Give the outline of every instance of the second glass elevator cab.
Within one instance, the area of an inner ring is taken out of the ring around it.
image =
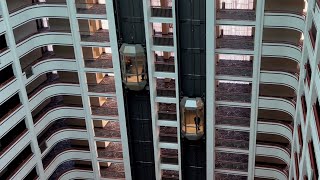
[[[119,50],[120,54],[120,58],[122,75],[122,80],[126,87],[131,90],[135,91],[139,91],[144,89],[147,83],[147,76],[146,57],[144,48],[139,44],[123,44]]]
[[[197,140],[203,137],[205,129],[204,104],[201,98],[192,98],[184,97],[181,101],[180,105],[181,119],[181,128],[182,136],[190,140]]]

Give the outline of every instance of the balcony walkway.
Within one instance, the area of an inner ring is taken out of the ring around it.
[[[98,158],[110,159],[115,160],[122,160],[123,158],[122,148],[122,144],[118,142],[110,142],[107,147],[103,148],[98,147],[97,151],[98,153]]]
[[[227,125],[238,126],[249,127],[250,125],[250,117],[251,109],[249,108],[244,108],[232,107],[220,106],[222,107],[217,107],[216,112],[216,117],[215,115],[217,125]]]
[[[115,81],[113,76],[111,76],[105,75],[101,81],[102,82],[100,82],[96,84],[88,84],[88,90],[89,92],[100,93],[106,93],[115,94],[116,92],[115,85]]]
[[[93,106],[91,107],[93,116],[94,115],[103,116],[118,116],[118,108],[116,99],[112,98],[108,98],[101,106]]]
[[[119,163],[120,164],[116,163],[112,163],[109,167],[101,167],[100,170],[101,176],[102,178],[119,179],[123,179],[125,178],[124,165]]]
[[[235,102],[250,103],[251,101],[251,93],[252,89],[251,85],[247,84],[243,84],[227,83],[219,83],[216,93],[216,100],[219,101],[228,101]]]
[[[253,36],[246,36],[228,35],[223,35],[222,37],[218,37],[217,40],[217,48],[235,49],[244,50],[253,50],[254,48],[254,40]]]
[[[249,148],[249,133],[247,132],[236,131],[228,130],[223,130],[217,129],[215,133],[216,141],[216,147],[223,147],[237,149],[241,149],[248,150]]]
[[[94,128],[95,136],[98,137],[108,138],[115,139],[121,139],[120,128],[119,124],[118,122],[114,122],[110,121],[102,128]]]
[[[174,79],[157,79],[156,82],[157,96],[171,97],[175,97],[176,96],[175,81]]]
[[[112,58],[112,54],[108,53],[102,53],[99,57],[94,59],[84,58],[85,66],[87,68],[95,68],[108,69],[113,68]]]
[[[253,64],[252,61],[231,60],[220,59],[218,63],[217,64],[217,75],[224,75],[237,76],[252,77]]]
[[[251,21],[255,21],[256,17],[255,10],[245,9],[218,9],[217,12],[217,19],[222,20],[222,19],[229,20],[240,20]]]
[[[106,5],[104,4],[85,3],[76,3],[77,9],[77,13],[80,14],[106,14]]]

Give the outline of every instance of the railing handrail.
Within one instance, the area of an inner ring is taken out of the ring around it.
[[[281,44],[285,44],[293,46],[299,48],[301,50],[303,46],[303,42],[301,41],[297,42],[293,42],[281,40],[263,40],[262,44],[263,43],[267,43],[272,44],[276,43]]]
[[[69,82],[55,81],[51,81],[53,82],[48,82],[44,84],[39,86],[35,89],[34,90],[30,95],[28,95],[30,102],[33,98],[34,100],[34,97],[42,92],[46,89],[48,89],[52,87],[52,86],[56,87],[61,86],[72,86],[79,85],[80,87],[80,84],[75,82]]]
[[[302,16],[306,16],[306,15],[303,11],[301,12],[290,10],[265,10],[265,13],[285,13],[297,15]]]
[[[51,29],[48,27],[43,28],[36,31],[38,32],[34,32],[29,34],[16,42],[17,45],[23,42],[29,38],[30,38],[36,35],[43,33],[51,33],[49,32],[56,33],[71,33],[71,30],[59,30]]]
[[[23,9],[27,7],[29,7],[35,5],[40,5],[51,4],[62,5],[66,5],[66,1],[58,1],[54,2],[35,2],[20,6],[20,7],[13,9],[9,11],[9,14],[11,14],[18,11]]]
[[[257,146],[262,146],[260,147],[265,146],[267,146],[282,150],[286,151],[286,152],[289,157],[291,152],[289,148],[282,145],[277,144],[269,142],[263,142],[259,141],[258,143],[257,141]]]
[[[264,164],[263,165],[260,161],[257,165],[256,163],[256,167],[261,168],[274,169],[281,172],[282,173],[286,176],[288,176],[288,172],[287,172],[283,169],[279,167],[275,166],[272,166]]]

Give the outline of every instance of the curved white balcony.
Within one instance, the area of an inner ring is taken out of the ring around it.
[[[270,179],[285,180],[289,179],[288,178],[285,172],[284,172],[280,169],[276,169],[271,167],[263,166],[256,166],[255,169],[255,177]]]
[[[19,139],[15,139],[17,140],[7,149],[1,154],[0,155],[0,172],[13,160],[14,160],[17,155],[29,144],[31,139],[31,135],[27,132],[25,133],[23,133]]]
[[[19,120],[23,119],[25,116],[25,112],[24,107],[20,104],[14,109],[10,112],[8,112],[8,115],[2,118],[0,118],[0,137],[1,137],[8,131],[16,124],[17,124]],[[14,122],[13,120],[14,118]]]
[[[268,42],[263,42],[262,53],[263,56],[270,57],[278,57],[291,59],[297,62],[298,63],[300,63],[302,52],[300,48],[296,45],[283,42],[272,43]]]
[[[267,11],[269,12],[265,12],[264,21],[264,27],[283,28],[296,30],[302,32],[304,31],[305,25],[305,17],[303,14],[293,13],[295,12],[277,11]]]
[[[23,179],[25,178],[26,174],[28,174],[32,169],[33,168],[34,168],[36,164],[36,160],[34,155],[32,155],[24,161],[22,163],[24,164],[20,164],[20,167],[18,171],[10,177],[10,180]]]
[[[63,180],[78,179],[94,179],[94,176],[93,171],[81,169],[73,169],[75,170],[71,170],[64,173],[60,176],[59,180]]]
[[[74,150],[71,149],[63,152],[56,156],[52,162],[51,160],[51,162],[45,170],[45,179],[48,179],[50,176],[60,164],[66,161],[73,160],[90,160],[91,162],[91,155],[90,151]]]
[[[36,134],[38,134],[51,123],[56,120],[64,118],[80,118],[78,119],[84,118],[85,115],[82,107],[73,107],[63,106],[59,106],[50,110],[46,113],[39,119],[35,125],[35,130]]]
[[[294,102],[282,98],[272,97],[265,97],[259,96],[259,109],[274,110],[282,111],[283,112],[287,113],[293,117],[294,117],[295,113],[295,106]]]
[[[283,85],[294,89],[297,93],[298,87],[299,80],[298,82],[298,77],[292,74],[286,72],[276,71],[261,71],[260,79],[260,83],[267,84],[272,84]]]
[[[68,18],[68,14],[67,5],[65,4],[57,4],[39,3],[35,3],[31,4],[31,2],[29,5],[22,7],[18,10],[16,10],[10,14],[10,20],[12,27],[15,27],[21,24],[32,20],[37,19],[44,17],[51,18]]]
[[[33,110],[44,101],[51,97],[61,95],[81,95],[80,85],[79,84],[65,83],[55,83],[44,87],[34,94],[33,94],[29,100],[29,104],[31,109]]]
[[[262,133],[278,135],[283,137],[287,139],[291,142],[292,142],[293,135],[293,131],[292,127],[289,126],[283,123],[272,122],[268,122],[258,121],[258,133]]]
[[[9,79],[7,83],[3,83],[3,87],[1,84],[0,87],[0,102],[5,102],[7,100],[13,95],[17,92],[19,91],[19,84],[16,78],[13,77]]]
[[[2,67],[7,65],[11,63],[12,63],[13,59],[12,60],[12,55],[10,49],[6,49],[1,51],[0,52],[0,56],[1,62],[0,66]]]
[[[27,79],[25,72],[23,75],[24,81],[26,82],[26,86],[27,85],[33,81],[35,79],[41,75],[42,75],[48,72],[57,71],[65,71],[72,72],[77,71],[77,67],[76,60],[67,59],[59,58],[49,58],[51,59],[44,60],[37,63],[31,67],[33,75],[31,76]]]
[[[62,127],[62,129],[55,132],[49,137],[46,140],[47,149],[42,153],[42,156],[44,156],[59,142],[63,140],[70,139],[84,140],[88,140],[87,133],[86,129],[67,129],[69,128],[63,129]]]
[[[259,156],[269,157],[276,158],[280,160],[281,160],[288,165],[290,165],[290,159],[291,161],[290,153],[285,149],[281,147],[276,146],[267,144],[257,144],[256,147],[256,155]]]
[[[48,45],[72,45],[73,41],[72,38],[71,33],[65,32],[56,32],[44,31],[46,32],[42,32],[34,34],[34,35],[27,38],[17,44],[17,53],[19,57],[20,57],[28,53],[34,49]]]

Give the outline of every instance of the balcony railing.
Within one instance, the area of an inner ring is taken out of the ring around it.
[[[267,168],[273,169],[277,170],[281,172],[285,175],[288,176],[289,171],[287,170],[289,170],[287,165],[275,164],[266,163],[262,162],[256,162],[256,166],[255,164],[256,167]]]
[[[151,16],[154,17],[172,17],[172,7],[166,7],[156,6],[152,6],[151,9]]]
[[[0,84],[0,89],[5,86],[11,82],[15,79],[15,76],[13,76],[8,79],[1,83]]]
[[[256,18],[255,10],[245,9],[218,9],[217,12],[217,19],[235,20],[239,20],[254,21]]]
[[[173,46],[173,34],[171,33],[167,34],[163,34],[160,32],[154,32],[153,38],[154,44],[154,45],[167,46]]]
[[[101,15],[106,14],[106,4],[102,4],[88,3],[76,3],[77,13],[80,14],[100,14],[98,15],[103,14]]]
[[[169,104],[163,103],[159,103],[158,115],[158,119],[161,120],[171,120],[175,121],[177,120],[176,109],[176,104]]]
[[[167,170],[162,170],[162,180],[179,180],[179,171]]]
[[[245,84],[224,83],[220,83],[218,86],[216,93],[216,100],[219,101],[232,101],[239,102],[250,103],[251,101],[251,85]]]
[[[116,179],[123,179],[125,178],[124,165],[119,163],[112,163],[110,166],[106,167],[100,167],[100,169],[101,177],[105,178]]]
[[[79,170],[92,171],[92,166],[90,165],[84,165],[90,162],[83,161],[79,161],[84,163],[80,164],[77,164],[76,161],[70,160],[72,161],[68,161],[64,162],[58,166],[58,167],[53,173],[50,177],[49,180],[53,180],[60,179],[60,175],[61,176],[67,172],[73,170]]]
[[[108,93],[115,94],[116,91],[115,86],[115,81],[113,76],[111,76],[105,75],[101,81],[102,82],[96,83],[88,83],[88,90],[89,92],[100,93]]]
[[[165,59],[163,58],[165,57],[156,55],[155,60],[156,58],[155,65],[155,71],[164,72],[175,72],[174,57],[169,57],[169,59]]]
[[[88,31],[80,31],[81,39],[81,41],[86,42],[110,42],[109,34],[109,30],[105,29],[99,29],[94,32]]]
[[[122,146],[122,144],[117,142],[110,142],[107,147],[103,148],[98,147],[97,151],[98,153],[98,158],[109,159],[115,160],[119,160],[123,159]]]
[[[96,68],[105,69],[109,69],[113,68],[112,58],[112,54],[108,53],[103,53],[97,58],[84,58],[85,66],[87,68]]]
[[[105,126],[101,128],[102,127],[97,128],[99,127],[94,128],[95,136],[98,137],[106,138],[117,139],[121,139],[120,129],[119,122],[115,122],[109,121]]]
[[[217,48],[237,49],[249,50],[253,50],[254,48],[254,37],[252,36],[246,36],[228,35],[222,35],[217,38]]]
[[[110,98],[100,106],[91,106],[92,113],[93,115],[102,116],[118,116],[118,108],[116,99]]]
[[[158,96],[170,97],[174,97],[176,96],[175,85],[175,80],[173,79],[157,79],[156,83],[157,95]]]
[[[51,32],[54,33],[71,33],[71,30],[60,30],[50,29],[49,27],[46,27],[42,28],[37,30],[37,31],[30,34],[29,34],[21,39],[20,38],[17,42],[16,40],[16,44],[18,44],[33,36],[38,34]]]
[[[232,60],[227,60],[221,59],[217,64],[217,75],[224,75],[239,76],[252,77],[252,70],[253,65],[252,61],[248,61]]]
[[[160,127],[160,132],[159,136],[160,138],[160,142],[166,142],[173,143],[177,143],[177,128],[173,127]]]
[[[285,44],[297,47],[298,48],[301,50],[302,50],[303,44],[303,40],[299,40],[298,42],[287,41],[271,40],[263,40],[263,43],[272,43]]]

